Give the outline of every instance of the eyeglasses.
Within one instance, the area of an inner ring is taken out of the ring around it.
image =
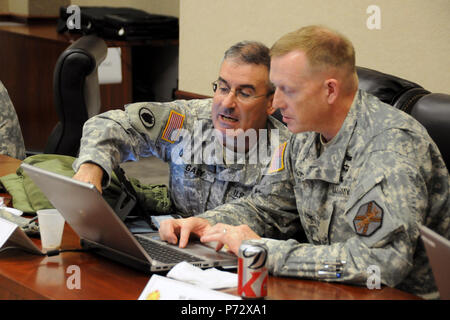
[[[272,94],[274,92],[269,92],[265,94],[259,95],[254,95],[249,88],[236,88],[238,89],[234,89],[234,95],[237,99],[239,101],[245,103],[250,101],[253,99],[259,98],[264,96],[268,96]],[[224,83],[221,81],[217,80],[212,83],[212,88],[215,94],[220,95],[218,96],[224,97],[228,96],[231,91],[232,93],[232,89],[230,88]]]

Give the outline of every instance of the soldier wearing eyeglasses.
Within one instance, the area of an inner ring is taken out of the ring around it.
[[[175,211],[183,216],[195,215],[248,194],[261,179],[268,162],[272,162],[275,169],[280,162],[281,156],[272,157],[273,153],[278,155],[277,148],[291,136],[284,124],[270,115],[274,112],[272,104],[274,90],[269,80],[269,70],[270,64],[269,49],[262,43],[251,41],[244,41],[234,45],[225,52],[218,78],[213,84],[213,99],[181,100],[165,103],[150,102],[129,104],[124,111],[114,110],[96,116],[87,121],[84,127],[79,156],[74,163],[75,179],[93,183],[100,190],[109,184],[112,170],[122,162],[131,160],[136,161],[141,157],[155,156],[169,163],[170,170],[169,189]]]

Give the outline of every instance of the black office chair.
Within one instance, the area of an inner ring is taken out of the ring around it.
[[[100,92],[97,69],[100,63],[105,59],[107,52],[107,47],[105,41],[94,35],[88,35],[80,38],[66,49],[60,56],[57,61],[54,72],[53,84],[54,92],[54,102],[59,120],[48,139],[44,153],[60,154],[74,156],[78,154],[83,125],[87,119],[100,112]]]
[[[448,168],[450,161],[450,137],[448,133],[450,130],[450,95],[435,93],[431,93],[416,83],[388,74],[382,73],[378,71],[362,67],[357,67],[357,72],[359,80],[359,88],[364,90],[376,96],[382,101],[410,114],[415,118],[426,128],[430,135],[437,145]]]
[[[421,86],[416,83],[388,74],[367,68],[357,66],[357,73],[359,80],[359,88],[377,97],[382,101],[400,110],[410,113],[413,105],[422,97],[430,93]]]
[[[432,139],[434,140],[438,147],[448,168],[450,168],[450,95],[439,93],[431,93],[419,99],[412,108],[411,115],[419,121],[427,130]]]

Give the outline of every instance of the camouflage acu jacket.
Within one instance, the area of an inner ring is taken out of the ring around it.
[[[19,159],[25,159],[25,147],[20,125],[14,108],[7,91],[0,80],[0,154],[4,154]]]
[[[206,218],[212,223],[221,222],[237,225],[246,223],[264,239],[255,242],[265,242],[269,248],[268,266],[273,274],[365,285],[372,280],[376,269],[382,284],[431,298],[436,289],[423,244],[419,237],[419,223],[428,226],[445,237],[450,238],[449,175],[438,149],[423,127],[412,117],[381,102],[377,98],[359,90],[339,132],[319,155],[319,137],[317,133],[306,133],[294,135],[286,147],[285,166],[283,170],[267,175],[251,195],[231,204],[226,204],[200,216]],[[303,227],[308,243],[300,243],[290,238]]]
[[[115,110],[96,116],[88,120],[84,126],[79,158],[74,162],[74,171],[83,163],[89,161],[100,165],[106,173],[104,184],[108,185],[112,169],[123,161],[136,160],[140,157],[155,156],[169,163],[170,173],[169,186],[171,198],[176,210],[183,216],[195,215],[248,194],[264,175],[267,162],[271,160],[272,150],[282,141],[287,141],[290,135],[286,127],[273,117],[269,117],[267,125],[270,138],[277,136],[279,140],[275,145],[267,138],[267,144],[257,143],[246,155],[225,150],[215,137],[211,117],[212,99],[203,100],[180,100],[167,103],[136,103],[127,106],[125,111]],[[250,161],[249,156],[255,148],[264,149],[266,156],[265,161]]]

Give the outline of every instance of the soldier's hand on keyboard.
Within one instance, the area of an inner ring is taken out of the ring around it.
[[[208,228],[200,239],[203,242],[208,242],[217,241],[218,243],[216,250],[218,251],[225,245],[227,249],[237,255],[238,255],[239,248],[243,240],[260,239],[260,237],[247,225],[234,226],[221,223],[218,223],[212,227]]]
[[[159,233],[161,239],[168,242],[172,244],[177,244],[179,239],[179,248],[185,248],[189,240],[189,236],[193,234],[200,237],[211,227],[208,221],[201,218],[191,217],[184,219],[170,219],[162,221],[160,226]]]

